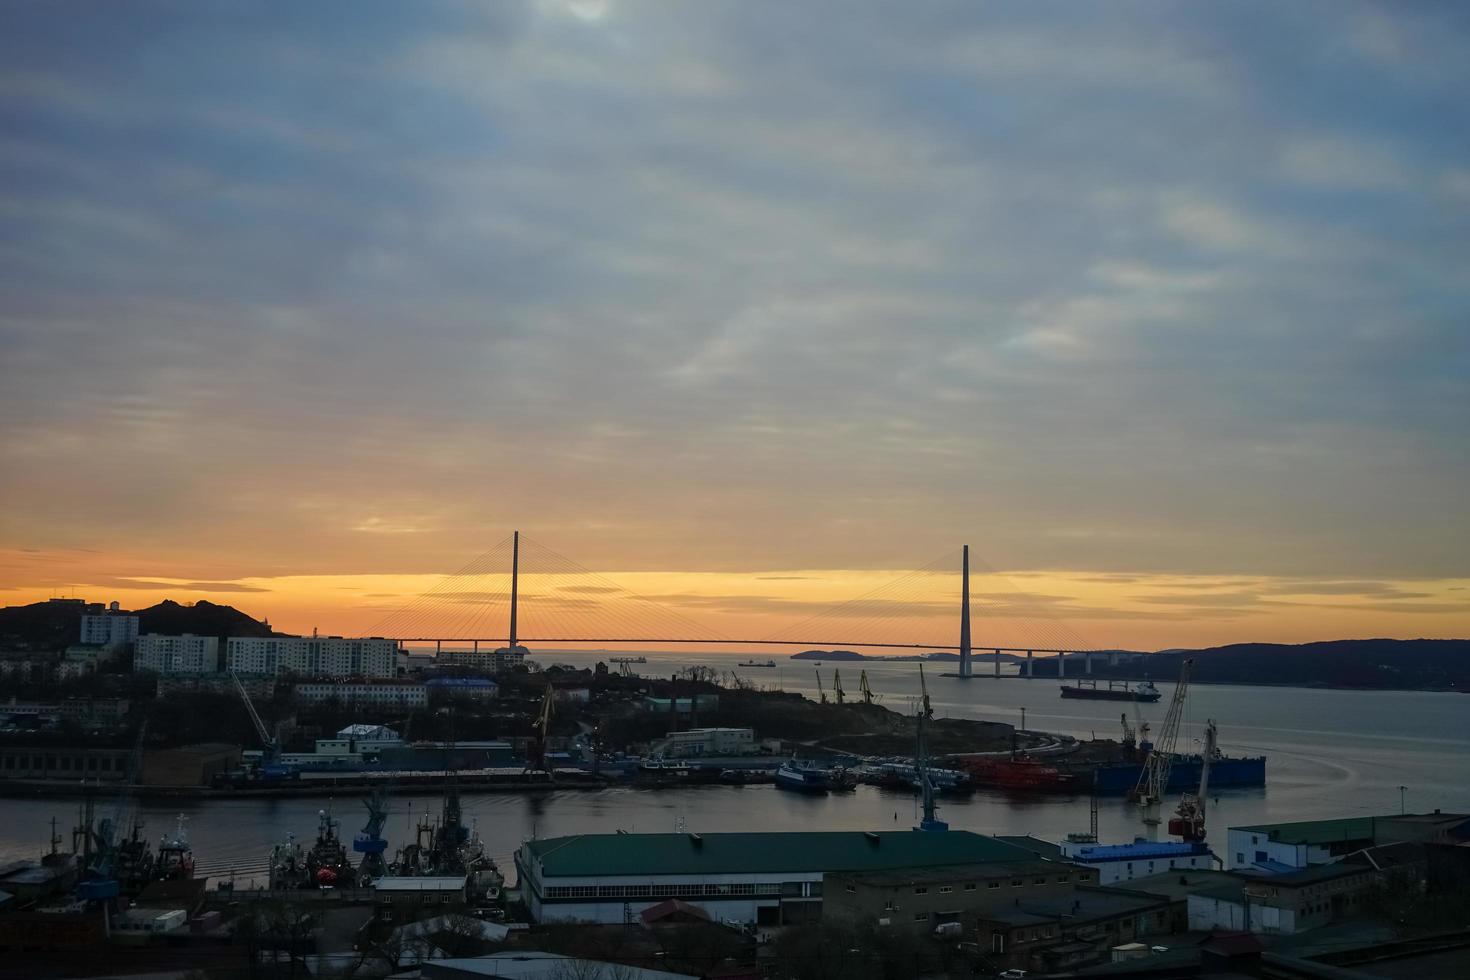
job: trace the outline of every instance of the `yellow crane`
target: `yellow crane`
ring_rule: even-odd
[[[828,700],[824,689],[822,683],[819,670],[815,672],[818,686],[820,703],[824,705],[828,703]]]
[[[534,726],[535,738],[528,756],[524,772],[538,771],[551,772],[546,762],[547,744],[550,723],[552,719],[554,695],[552,686],[548,682],[543,696],[541,709]]]
[[[842,688],[840,678],[840,668],[834,668],[834,675],[833,686],[836,703],[841,705],[845,703],[845,694]]]
[[[862,695],[864,703],[870,705],[874,703],[874,695],[868,681],[865,670],[860,671],[860,691]]]

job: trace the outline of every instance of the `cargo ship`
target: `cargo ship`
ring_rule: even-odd
[[[776,664],[774,660],[768,660],[764,662],[751,660],[740,662],[737,666],[745,668],[775,668]]]
[[[1144,680],[1135,687],[1127,681],[1108,681],[1105,688],[1098,686],[1096,681],[1079,681],[1073,685],[1061,685],[1060,690],[1061,698],[1125,701],[1152,703],[1160,700],[1161,694],[1150,681]]]

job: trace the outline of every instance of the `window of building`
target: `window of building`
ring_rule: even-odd
[[[942,894],[953,893],[953,886],[941,886],[938,891]]]
[[[914,921],[925,921],[927,918],[927,913],[919,912],[915,913],[913,917]]]
[[[1001,882],[998,880],[992,880],[987,882],[987,887],[990,889],[997,889],[1001,887]]]
[[[1242,852],[1237,852],[1235,856],[1236,862],[1238,864],[1244,864],[1244,856]]]
[[[856,885],[848,884],[844,886],[846,892],[850,893],[855,894],[857,890],[855,886]]]
[[[1011,887],[1022,887],[1023,883],[1023,879],[1019,878],[1016,878],[1011,881]]]
[[[963,886],[965,891],[975,891],[977,887],[976,883],[967,883]]]
[[[892,900],[885,902],[884,911],[890,912],[895,911],[897,907]]]
[[[920,886],[922,887],[914,887],[914,895],[922,895],[927,894],[929,888]]]
[[[1045,876],[1039,876],[1033,879],[1033,885],[1045,885],[1047,880]]]

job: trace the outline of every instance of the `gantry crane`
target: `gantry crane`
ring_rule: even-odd
[[[1182,662],[1179,678],[1157,744],[1147,756],[1137,784],[1130,795],[1130,799],[1140,804],[1143,810],[1143,821],[1148,830],[1150,839],[1155,839],[1160,822],[1159,807],[1168,786],[1175,749],[1178,738],[1193,660],[1187,659]]]
[[[865,670],[860,671],[860,691],[865,704],[870,705],[874,703],[875,698],[868,681]]]
[[[1182,796],[1174,818],[1169,819],[1168,830],[1170,835],[1179,837],[1188,842],[1202,842],[1206,835],[1206,804],[1211,764],[1218,752],[1217,743],[1217,729],[1213,719],[1207,721],[1201,760],[1201,777],[1197,792],[1186,791]]]
[[[1130,725],[1127,713],[1125,712],[1121,714],[1122,736],[1122,747],[1130,756],[1137,747],[1137,741],[1136,730]]]
[[[948,824],[937,818],[934,785],[928,770],[927,739],[927,725],[933,714],[921,661],[920,666],[922,699],[921,705],[916,713],[915,769],[921,795],[923,814],[918,830],[927,831],[944,831],[948,829]]]
[[[840,668],[834,668],[833,688],[835,700],[838,705],[843,705],[845,702],[845,694],[841,686],[840,673]]]
[[[828,703],[828,700],[822,682],[819,669],[816,674],[820,703],[824,705]]]

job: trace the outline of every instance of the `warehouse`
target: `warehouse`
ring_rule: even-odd
[[[821,915],[824,874],[1034,861],[1031,852],[992,838],[967,832],[924,833],[901,831],[876,833],[846,832],[670,834],[609,834],[537,839],[525,842],[514,855],[522,897],[536,922],[577,921],[618,923],[672,897],[700,907],[717,920],[774,925],[816,920]]]

